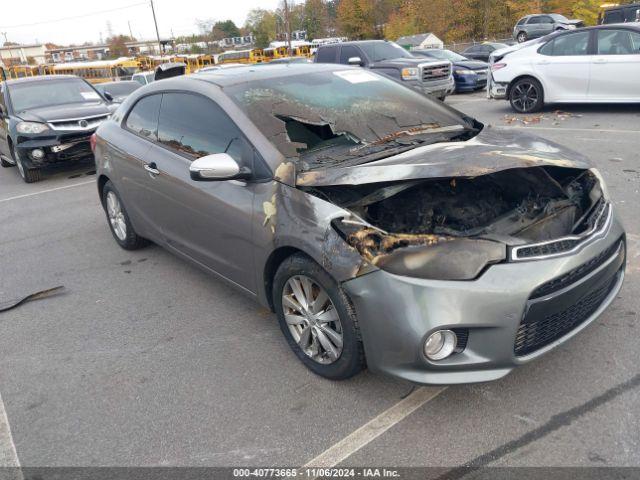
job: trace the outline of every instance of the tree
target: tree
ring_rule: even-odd
[[[601,0],[578,0],[572,2],[571,9],[571,16],[577,19],[581,19],[588,25],[596,25],[598,21],[598,17]]]
[[[218,30],[224,33],[225,36],[223,38],[237,37],[242,36],[239,29],[232,20],[228,19],[230,20],[216,22],[213,26],[212,30]]]
[[[339,29],[342,34],[352,39],[360,40],[370,38],[376,38],[380,35],[376,27],[375,0],[341,0],[337,9],[337,20]]]
[[[246,23],[246,28],[254,34],[256,47],[260,48],[264,48],[268,47],[270,42],[276,38],[276,16],[274,12],[257,8],[259,9],[254,9],[249,12]]]
[[[304,5],[303,29],[306,30],[308,39],[320,38],[326,36],[329,22],[329,14],[325,0],[307,0]]]
[[[110,57],[115,58],[119,57],[128,56],[129,52],[126,42],[132,41],[131,37],[124,35],[116,35],[106,39],[106,43],[109,48],[109,53]]]

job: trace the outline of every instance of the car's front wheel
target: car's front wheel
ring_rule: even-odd
[[[364,355],[355,312],[346,294],[327,272],[309,257],[303,254],[295,254],[284,261],[277,270],[273,285],[273,301],[281,329],[294,353],[311,371],[323,377],[334,380],[347,379],[359,373],[364,367]]]
[[[517,35],[517,39],[518,43],[523,43],[527,41],[528,40],[528,36],[526,32],[521,32]]]
[[[11,149],[12,155],[21,177],[25,183],[33,183],[37,182],[41,180],[41,171],[37,169],[30,168],[24,164],[15,147],[12,144]]]
[[[103,188],[102,201],[110,228],[114,238],[121,248],[128,250],[135,250],[143,247],[147,245],[148,241],[138,235],[134,230],[119,194],[111,182],[109,180]]]
[[[513,109],[519,113],[531,113],[536,112],[542,109],[544,105],[544,94],[542,86],[538,81],[532,78],[522,78],[515,83],[510,89],[509,96],[510,103]]]

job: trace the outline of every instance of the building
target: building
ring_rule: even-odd
[[[32,45],[24,45],[6,46],[0,47],[0,61],[6,66],[25,64],[36,64],[38,65],[46,63],[46,47],[41,44],[36,44]]]
[[[160,39],[160,43],[162,47],[162,52],[159,51],[158,40],[147,40],[127,42],[125,44],[132,56],[143,55],[159,55],[168,52],[173,52],[174,48],[174,41],[170,39]]]
[[[253,35],[246,35],[248,36],[232,37],[225,38],[216,42],[218,46],[223,49],[239,47],[248,47],[254,45],[254,39]]]
[[[52,48],[46,51],[47,63],[58,63],[88,60],[101,60],[108,56],[109,52],[109,45],[85,45],[83,46],[75,46]]]
[[[414,35],[401,37],[395,42],[407,50],[417,49],[444,48],[444,42],[432,33],[423,33]]]

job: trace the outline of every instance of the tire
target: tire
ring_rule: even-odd
[[[307,368],[318,375],[331,380],[343,380],[354,376],[365,368],[364,353],[354,309],[346,294],[327,272],[309,257],[303,254],[295,254],[284,261],[279,267],[274,278],[272,296],[280,327],[291,349]],[[306,293],[310,291],[311,299],[322,302],[314,307],[312,303],[306,308],[292,308],[292,302],[300,307],[304,303],[298,300],[300,295],[296,296],[292,284],[298,284],[298,292]],[[326,295],[325,300],[320,300],[322,290]],[[338,336],[341,342],[335,341]],[[323,332],[331,332],[328,336]],[[329,349],[326,342],[330,342]],[[298,338],[294,338],[294,332]]]
[[[542,85],[535,78],[526,77],[515,82],[511,87],[509,91],[509,98],[512,108],[519,113],[532,113],[540,111],[544,105],[544,93]]]
[[[527,41],[528,39],[528,35],[526,32],[522,31],[523,32],[519,32],[516,38],[518,42],[519,43],[523,43]]]
[[[18,168],[19,173],[25,183],[34,183],[39,182],[42,178],[41,174],[41,170],[37,169],[29,168],[24,165],[18,154],[14,146],[12,144],[11,149],[12,156],[15,163]]]
[[[0,157],[0,165],[4,168],[9,168],[15,166],[15,164],[9,162],[2,157]]]
[[[123,203],[119,194],[111,182],[107,181],[103,188],[102,195],[102,203],[112,235],[120,247],[126,250],[136,250],[148,245],[149,241],[137,235],[131,223]]]

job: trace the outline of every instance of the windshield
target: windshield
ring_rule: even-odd
[[[236,103],[284,156],[297,163],[301,171],[344,163],[357,164],[392,155],[428,142],[445,141],[460,135],[469,129],[467,122],[456,112],[390,79],[362,69],[345,69],[309,73],[306,68],[304,74],[250,81],[225,89]]]
[[[378,41],[374,42],[364,42],[358,45],[372,62],[376,62],[399,58],[414,58],[411,54],[400,46],[393,42],[383,41]]]
[[[138,82],[115,82],[113,83],[99,84],[94,87],[102,93],[107,92],[114,96],[120,96],[127,95],[131,93],[141,86]]]
[[[564,16],[559,14],[552,14],[550,15],[555,21],[560,22],[566,22],[570,21]]]
[[[88,84],[84,81],[78,78],[66,78],[68,79],[37,81],[30,81],[12,84],[8,86],[9,95],[14,111],[19,112],[30,109],[58,105],[74,103],[100,102],[101,98],[95,90]]]

